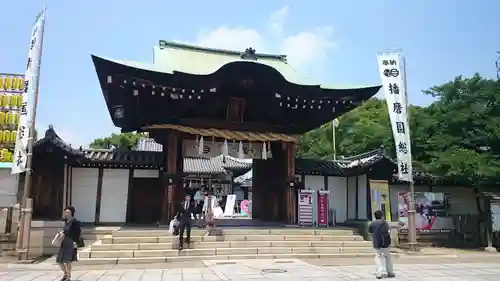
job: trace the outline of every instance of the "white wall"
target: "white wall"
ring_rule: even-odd
[[[98,168],[72,168],[72,177],[71,204],[77,210],[75,215],[78,220],[82,222],[95,222],[95,214],[97,190],[98,174]]]
[[[335,217],[336,223],[344,223],[347,219],[347,177],[328,177],[328,187],[330,199],[329,202],[331,208],[335,209]]]
[[[368,185],[367,183],[368,179],[366,174],[364,174],[358,176],[358,199],[357,197],[358,203],[358,219],[359,219],[363,220],[368,219],[367,213],[368,209],[367,202],[367,195],[368,197],[367,190]]]
[[[159,170],[143,169],[134,169],[133,172],[133,177],[136,178],[159,178]]]
[[[335,209],[336,213],[336,223],[342,223],[346,221],[347,217],[347,178],[343,177],[328,177],[327,187],[325,187],[325,183],[324,176],[305,175],[305,189],[318,191],[319,190],[329,190],[329,208]]]
[[[103,175],[101,199],[99,222],[101,223],[112,222],[126,222],[126,214],[127,210],[129,177],[130,169],[103,169]]]
[[[306,175],[305,178],[305,189],[319,191],[317,190],[321,190],[325,188],[324,181],[324,176],[318,176]]]
[[[356,200],[357,202],[356,193],[356,180],[357,180],[356,176],[351,176],[347,178],[347,202],[348,200],[347,206],[348,210],[347,211],[347,218],[350,219],[356,219]]]
[[[18,175],[11,175],[11,169],[7,168],[2,168],[4,169],[0,169],[0,207],[7,207],[17,203],[18,183]]]

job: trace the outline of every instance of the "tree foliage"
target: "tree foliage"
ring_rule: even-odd
[[[122,133],[118,134],[114,133],[107,137],[102,138],[98,138],[92,141],[89,148],[100,149],[116,149],[135,150],[138,141],[141,137],[145,137],[147,135],[131,132],[133,133]]]
[[[492,182],[500,173],[500,82],[496,80],[486,79],[477,74],[470,78],[457,77],[452,81],[423,92],[437,99],[427,107],[410,106],[409,111],[414,165],[417,170],[446,178],[474,182],[485,181]],[[395,156],[395,147],[390,126],[386,102],[378,99],[370,99],[361,106],[339,118],[339,126],[336,131],[337,155],[352,155],[383,147],[390,156]],[[301,144],[298,151],[298,156],[328,159],[333,158],[332,127],[331,122],[301,136]]]

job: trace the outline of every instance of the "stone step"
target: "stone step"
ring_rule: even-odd
[[[280,228],[276,229],[234,228],[221,228],[223,235],[338,235],[340,236],[353,235],[354,233],[352,229],[340,229],[336,228],[324,229],[298,228]],[[139,237],[162,236],[168,234],[168,230],[155,228],[147,230],[143,229],[137,230],[119,230],[112,233],[113,237]],[[192,228],[192,235],[203,235],[207,233],[206,229]]]
[[[220,248],[251,248],[274,247],[289,247],[294,248],[299,247],[365,247],[363,246],[371,247],[371,242],[363,241],[232,241],[234,242],[226,241],[221,241],[219,242],[195,242],[190,245],[190,248],[195,249]],[[169,243],[138,243],[124,244],[120,243],[116,244],[101,244],[97,243],[90,246],[91,251],[97,251],[146,250],[161,250],[176,249],[178,246],[178,241],[176,239]]]
[[[221,255],[199,256],[183,256],[161,257],[146,257],[138,258],[140,257],[124,258],[86,258],[80,255],[79,264],[88,265],[96,265],[129,264],[144,264],[165,263],[197,261],[206,260],[230,260],[253,259],[305,259],[322,258],[329,259],[365,257],[373,257],[374,253],[338,253],[305,253],[275,254],[255,254],[233,255]]]
[[[133,258],[137,257],[141,258],[150,257],[162,257],[193,256],[220,256],[247,255],[270,254],[275,254],[279,255],[284,254],[307,254],[338,253],[373,253],[372,247],[311,247],[291,248],[271,247],[266,247],[262,248],[236,248],[190,249],[185,249],[181,251],[175,250],[144,250],[122,251],[80,251],[80,258]]]
[[[350,235],[344,236],[336,235],[330,236],[332,235],[234,235],[212,236],[199,236],[191,235],[191,242],[210,242],[233,241],[363,241],[363,237],[358,235]],[[102,238],[102,244],[130,244],[153,243],[172,243],[179,238],[176,236],[168,236],[164,234],[161,236],[155,236],[117,237],[113,234],[112,236],[109,235]]]

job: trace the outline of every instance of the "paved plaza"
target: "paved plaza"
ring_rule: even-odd
[[[254,260],[226,261],[205,261],[205,267],[197,268],[147,269],[78,270],[73,273],[73,280],[86,281],[207,281],[220,281],[240,280],[261,281],[265,280],[274,281],[298,281],[371,280],[376,280],[373,274],[374,267],[366,265],[354,266],[316,266],[297,260]],[[397,277],[389,280],[444,280],[448,281],[469,280],[477,281],[482,280],[499,281],[500,267],[498,263],[457,263],[455,264],[401,264],[396,267],[396,273]],[[8,270],[0,273],[0,281],[57,281],[61,276],[56,270],[27,270]]]

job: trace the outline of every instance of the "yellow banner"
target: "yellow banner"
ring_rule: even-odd
[[[370,185],[371,207],[372,213],[378,210],[382,211],[387,221],[391,221],[390,197],[388,181],[384,180],[370,180]]]

